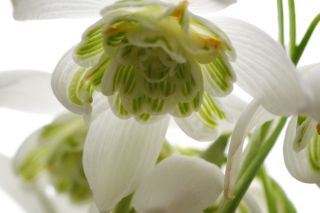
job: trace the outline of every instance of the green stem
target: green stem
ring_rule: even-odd
[[[295,5],[294,0],[288,0],[289,9],[290,25],[290,54],[291,58],[293,58],[295,54],[296,48],[296,22]]]
[[[247,149],[246,148],[245,158],[243,161],[242,165],[239,172],[239,179],[241,176],[241,174],[243,174],[249,164],[253,161],[260,149],[262,144],[261,141],[265,141],[268,133],[270,131],[271,123],[272,122],[266,122],[266,123],[262,125],[259,129],[256,130],[251,138]]]
[[[283,5],[283,0],[277,0],[278,12],[278,25],[279,29],[278,27],[279,33],[279,41],[284,48],[285,41],[284,34],[284,22]]]
[[[260,172],[259,171],[260,176],[263,186],[264,190],[264,194],[265,194],[268,206],[268,212],[277,212],[276,202],[275,199],[276,199],[273,195],[272,191],[273,187],[272,188],[272,183],[267,173],[265,168],[262,165]]]
[[[274,131],[273,132],[263,145],[260,150],[257,154],[255,159],[248,166],[244,172],[238,180],[235,186],[233,193],[235,197],[234,199],[230,200],[224,200],[221,202],[219,207],[218,212],[226,213],[235,212],[235,211],[247,190],[267,156],[271,150],[283,128],[286,122],[286,118],[281,118],[277,124]]]
[[[292,59],[295,64],[297,64],[299,61],[310,39],[312,35],[320,21],[320,14],[318,14],[313,20],[309,26],[303,38],[298,46],[297,45],[296,51]]]
[[[115,213],[128,213],[132,212],[131,203],[131,199],[132,201],[133,194],[130,195],[124,198],[120,201],[112,212]]]

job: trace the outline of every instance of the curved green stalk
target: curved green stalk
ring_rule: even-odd
[[[297,45],[296,51],[292,59],[295,64],[297,64],[299,61],[313,33],[318,25],[320,21],[320,14],[318,14],[313,20],[310,24],[303,38],[298,46]]]
[[[284,22],[283,5],[283,0],[277,0],[278,16],[278,25],[279,41],[284,48],[285,41],[284,34]]]
[[[291,58],[293,58],[295,54],[296,48],[296,22],[295,5],[294,0],[288,0],[289,9],[290,31],[290,54]]]

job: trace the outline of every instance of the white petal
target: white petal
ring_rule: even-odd
[[[220,194],[221,194],[223,186],[223,175],[218,167],[203,160],[198,158],[176,155],[174,155],[164,160],[150,172],[139,187],[134,195],[132,202],[133,207],[140,213],[160,212],[163,213],[199,213],[213,204]]]
[[[230,94],[230,95],[220,98],[216,98],[216,99],[220,104],[221,107],[226,114],[227,116],[227,121],[222,121],[219,125],[219,129],[222,131],[232,131],[236,122],[240,116],[243,111],[244,111],[248,104],[248,103],[235,94]]]
[[[95,16],[99,15],[100,10],[109,4],[114,2],[114,0],[12,0],[14,11],[14,17],[19,20],[41,19],[62,18],[78,18],[82,17]]]
[[[216,138],[218,134],[218,130],[217,129],[213,129],[206,125],[201,118],[198,112],[196,112],[185,118],[181,118],[177,117],[174,118],[179,127],[189,136],[198,141],[212,141]]]
[[[91,203],[89,210],[89,213],[100,213],[100,212],[96,206],[95,203]]]
[[[84,149],[84,169],[91,188],[93,192],[93,196],[98,208],[102,211],[107,211],[111,209],[124,197],[132,193],[145,175],[154,165],[157,158],[161,150],[168,124],[168,119],[164,118],[151,124],[147,123],[140,123],[133,119],[121,119],[115,116],[110,109],[99,115],[92,123],[90,127]]]
[[[238,81],[237,82],[243,89],[255,98],[261,98],[262,106],[269,111],[278,115],[288,115],[296,113],[305,103],[304,95],[299,78],[294,66],[281,46],[265,33],[257,28],[249,24],[236,19],[226,18],[218,18],[211,20],[215,23],[228,35],[233,45],[237,55],[236,61],[232,64],[236,73]]]
[[[232,192],[240,167],[242,155],[242,150],[244,142],[245,137],[249,130],[250,125],[250,121],[251,121],[255,113],[259,107],[259,102],[254,100],[249,105],[246,109],[241,115],[236,124],[231,138],[230,147],[228,153],[225,177],[224,189],[224,193],[227,198],[233,198]]]
[[[320,86],[319,81],[320,83],[320,64],[316,64],[318,65],[311,65],[307,67],[302,68],[300,74],[302,78],[304,86],[304,88],[307,94],[308,100],[308,104],[306,104],[304,109],[301,111],[306,114],[307,114],[313,118],[318,121],[320,121],[320,100],[319,96]]]
[[[291,174],[294,177],[299,180],[303,182],[310,183],[320,183],[320,170],[315,169],[311,166],[308,146],[305,147],[305,148],[298,152],[294,149],[294,140],[296,136],[297,121],[297,117],[296,116],[291,119],[291,120],[288,125],[285,137],[284,148],[283,147],[284,157],[285,163],[288,170]]]
[[[4,190],[7,194],[11,197],[27,212],[39,213],[46,212],[45,206],[42,205],[42,201],[39,199],[38,195],[34,190],[33,192],[32,187],[29,187],[21,182],[19,178],[16,174],[14,174],[10,159],[2,155],[0,155],[0,167],[1,171],[0,180],[0,189]]]
[[[42,113],[56,114],[65,110],[62,105],[61,105],[53,94],[50,82],[52,76],[48,73],[38,71],[22,70],[17,71],[12,71],[0,72],[0,106],[6,107],[19,110],[31,112]]]
[[[201,118],[198,112],[196,112],[185,118],[175,118],[176,122],[183,131],[189,136],[196,140],[201,141],[213,141],[217,137],[218,133],[223,132],[232,131],[233,128],[236,121],[242,112],[245,108],[247,104],[241,99],[235,95],[229,95],[223,98],[214,98],[220,108],[224,111],[227,116],[227,120],[216,119],[218,123],[216,128],[211,128],[207,125],[205,123]]]
[[[19,148],[14,157],[13,162],[13,168],[17,171],[23,163],[24,162],[26,158],[35,147],[38,146],[38,143],[40,140],[41,133],[43,129],[41,128],[40,128],[27,137]]]
[[[213,14],[213,13],[223,9],[237,2],[237,0],[189,0],[189,7],[192,12],[196,14],[203,15],[208,15]]]
[[[74,75],[80,68],[74,61],[73,58],[73,48],[67,52],[62,58],[57,65],[54,71],[52,76],[52,80],[51,84],[53,91],[57,98],[66,108],[72,112],[80,114],[84,114],[90,111],[90,107],[87,105],[78,105],[71,102],[69,95],[69,90],[70,84]]]
[[[188,0],[189,4],[189,7],[190,11],[196,14],[201,15],[209,15],[214,13],[227,7],[232,4],[236,3],[238,1],[236,0]],[[172,3],[179,3],[183,0],[162,0],[163,2]]]
[[[260,180],[256,179],[254,179],[251,184],[244,197],[244,201],[250,211],[248,212],[257,213],[263,213],[268,212],[265,194],[263,186]]]

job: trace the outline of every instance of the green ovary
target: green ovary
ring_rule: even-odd
[[[187,3],[183,2],[178,6],[162,4],[156,5],[143,4],[132,1],[130,8],[126,7],[126,2],[118,3],[104,11],[104,18],[85,32],[82,41],[75,52],[76,61],[88,65],[80,69],[74,76],[69,89],[70,100],[79,105],[91,103],[93,91],[99,91],[109,97],[109,102],[114,112],[120,117],[134,117],[145,122],[154,116],[162,115],[168,113],[182,117],[189,115],[200,108],[205,90],[204,77],[210,75],[211,70],[200,65],[207,64],[217,66],[215,70],[218,76],[228,76],[224,78],[210,79],[214,88],[222,91],[229,92],[234,80],[233,72],[229,64],[227,55],[233,53],[228,40],[219,29],[215,29],[214,25],[206,26],[203,21],[198,19],[186,10]],[[220,64],[214,63],[216,58],[222,59]]]

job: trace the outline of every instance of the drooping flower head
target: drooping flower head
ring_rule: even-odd
[[[189,12],[187,8],[188,2],[184,1],[177,5],[156,1],[120,1],[106,8],[101,12],[103,18],[86,31],[83,36],[82,41],[74,50],[74,59],[81,67],[74,75],[69,88],[69,96],[73,103],[81,106],[92,102],[93,91],[99,91],[108,97],[110,105],[116,115],[123,118],[134,117],[139,120],[146,121],[153,117],[168,113],[180,117],[187,117],[193,112],[198,110],[210,125],[210,116],[207,107],[219,110],[207,92],[219,96],[224,96],[232,90],[232,83],[236,80],[229,61],[234,58],[234,53],[230,42],[226,35],[216,26],[210,22]],[[224,112],[220,112],[222,117]]]
[[[26,182],[36,182],[40,175],[46,172],[49,176],[53,186],[59,192],[68,194],[72,201],[77,202],[81,202],[86,201],[91,198],[91,194],[87,180],[86,180],[82,164],[83,147],[88,128],[85,126],[81,117],[70,114],[66,114],[57,118],[54,122],[36,131],[27,138],[16,154],[14,161],[15,170]]]

